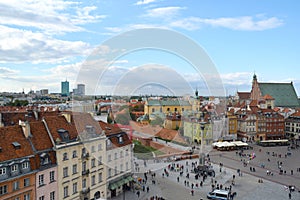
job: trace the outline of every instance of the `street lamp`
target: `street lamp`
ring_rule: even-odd
[[[199,164],[202,168],[205,164],[205,155],[203,151],[204,145],[204,131],[206,122],[203,121],[203,119],[200,123],[201,133],[201,142],[199,156]]]

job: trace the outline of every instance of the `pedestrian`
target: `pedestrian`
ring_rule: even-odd
[[[191,195],[194,196],[194,190],[192,188],[191,193]]]
[[[149,186],[147,186],[146,191],[147,189],[147,193],[149,193]]]
[[[140,194],[140,191],[136,191],[138,192],[136,193],[139,199]]]
[[[291,199],[291,192],[289,192],[289,199]]]
[[[179,177],[177,177],[177,182],[179,182]]]

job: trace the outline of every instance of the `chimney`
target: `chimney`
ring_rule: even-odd
[[[28,121],[24,121],[26,122],[19,120],[19,125],[22,127],[23,133],[26,138],[31,137],[30,125]]]
[[[65,113],[61,114],[63,115],[68,123],[71,123],[71,114],[69,113]]]

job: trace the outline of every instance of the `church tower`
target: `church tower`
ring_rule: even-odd
[[[261,93],[259,87],[259,83],[258,83],[256,74],[254,72],[252,83],[251,98],[250,96],[251,100],[255,100],[259,101],[259,100],[261,97]]]

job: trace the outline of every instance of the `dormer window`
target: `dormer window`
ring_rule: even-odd
[[[123,143],[123,138],[121,134],[118,138],[118,140],[120,144]]]
[[[66,142],[69,141],[69,134],[67,130],[60,128],[62,129],[58,129],[57,131],[60,136],[62,140],[62,141]]]
[[[22,163],[22,169],[28,169],[29,167],[29,162],[26,162]]]
[[[21,145],[17,142],[13,142],[12,145],[13,145],[15,149],[20,149],[21,147]]]
[[[15,164],[11,166],[11,172],[16,172],[18,169],[18,165]]]
[[[49,155],[45,153],[42,153],[40,156],[41,160],[41,164],[44,165],[46,165],[50,163]]]
[[[0,168],[0,176],[3,175],[7,174],[6,173],[6,168]]]

